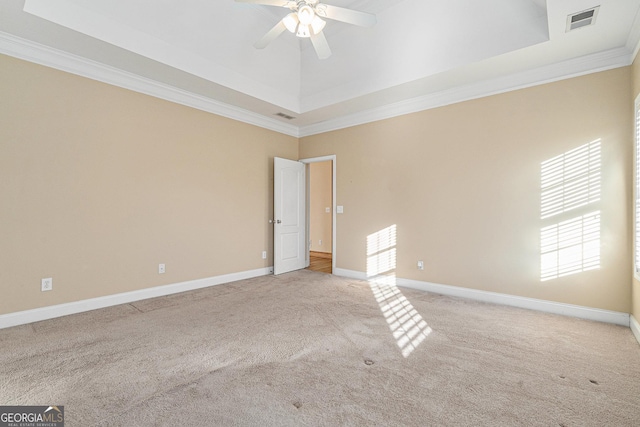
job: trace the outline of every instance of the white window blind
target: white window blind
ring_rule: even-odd
[[[600,230],[601,216],[599,210],[593,211],[596,203],[600,201],[601,185],[601,140],[598,139],[543,162],[541,166],[541,218],[545,225],[541,228],[540,247],[541,258],[540,275],[543,281],[600,268]]]

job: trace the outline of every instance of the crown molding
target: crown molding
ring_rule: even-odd
[[[437,92],[353,114],[342,116],[319,123],[299,127],[256,113],[202,96],[94,61],[5,33],[0,31],[0,53],[123,88],[253,125],[298,138],[359,125],[465,101],[548,83],[630,65],[640,46],[640,26],[633,25],[635,29],[630,35],[626,46],[560,62],[531,70]],[[633,52],[628,46],[633,45]]]
[[[637,55],[640,48],[640,10],[634,18],[631,30],[628,36],[626,46],[628,50],[632,52],[631,57],[631,62],[633,62]]]
[[[232,119],[257,126],[291,136],[298,137],[298,127],[237,107],[230,105],[165,84],[94,61],[34,42],[0,31],[0,53],[34,63],[130,90]]]
[[[304,137],[381,120],[461,102],[493,95],[589,74],[630,65],[633,58],[629,50],[625,47],[618,48],[568,60],[530,70],[438,92],[406,100],[365,111],[343,116],[320,123],[305,126],[300,128],[299,136]]]

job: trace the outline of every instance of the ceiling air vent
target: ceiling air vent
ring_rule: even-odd
[[[596,6],[587,10],[572,14],[567,16],[567,23],[566,32],[568,32],[580,28],[588,26],[594,25],[600,6]]]
[[[294,119],[296,117],[291,116],[281,112],[279,112],[274,115],[284,118],[288,120]]]

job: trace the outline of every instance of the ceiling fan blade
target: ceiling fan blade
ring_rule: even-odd
[[[258,4],[265,5],[274,6],[289,7],[290,0],[235,0],[235,2],[244,3]]]
[[[376,16],[372,14],[325,4],[321,3],[316,6],[316,13],[322,17],[360,26],[365,27],[370,27],[376,24],[377,20]]]
[[[270,43],[277,38],[280,34],[286,30],[286,27],[283,20],[281,20],[269,31],[259,40],[253,46],[258,49],[262,49],[266,47]]]
[[[323,32],[319,32],[317,35],[312,33],[310,37],[311,41],[319,59],[325,59],[331,56],[332,53]]]

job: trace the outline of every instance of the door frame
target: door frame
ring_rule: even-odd
[[[336,202],[337,198],[336,191],[336,174],[337,168],[336,159],[337,155],[329,155],[325,156],[302,159],[298,160],[306,165],[306,215],[305,260],[307,268],[310,265],[309,254],[310,220],[310,168],[308,164],[328,161],[332,161],[332,274],[335,274],[336,266],[336,217],[337,211]]]

